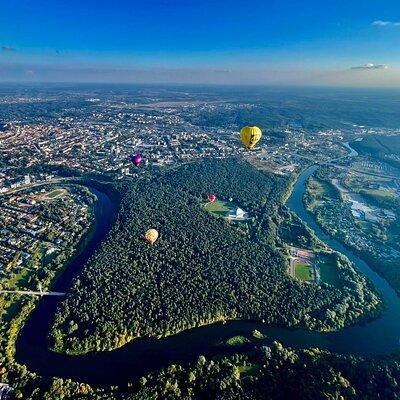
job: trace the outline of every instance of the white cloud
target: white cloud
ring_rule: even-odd
[[[392,26],[399,27],[400,27],[400,22],[385,21],[381,20],[377,20],[372,23],[373,26],[384,27]]]
[[[388,69],[388,65],[384,64],[375,64],[369,63],[364,65],[358,66],[354,66],[349,69],[352,69],[369,70],[384,69]]]

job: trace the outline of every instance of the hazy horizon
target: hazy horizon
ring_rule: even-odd
[[[256,84],[275,85],[373,87],[400,87],[400,54],[395,52],[400,38],[400,5],[393,1],[387,1],[383,11],[381,4],[355,0],[350,7],[345,0],[321,2],[310,0],[297,4],[287,0],[279,2],[273,1],[234,2],[205,0],[199,8],[180,0],[153,0],[145,3],[122,1],[117,6],[104,0],[95,2],[90,0],[83,4],[75,0],[62,4],[46,1],[33,5],[27,0],[16,2],[5,0],[0,15],[0,82],[85,82],[108,83],[176,83],[252,85]]]

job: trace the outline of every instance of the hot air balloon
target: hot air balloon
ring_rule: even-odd
[[[143,160],[143,158],[141,154],[136,154],[132,156],[131,160],[133,164],[137,167],[138,167],[142,164]]]
[[[261,129],[256,126],[246,126],[241,129],[240,133],[240,137],[243,143],[248,149],[252,149],[262,137],[262,133]]]
[[[147,231],[145,235],[145,238],[148,243],[153,244],[157,241],[159,235],[157,230],[152,228]]]
[[[216,201],[217,198],[215,194],[209,194],[208,197],[209,202],[213,202],[212,203]]]

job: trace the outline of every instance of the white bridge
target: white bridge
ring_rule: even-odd
[[[60,292],[44,292],[40,283],[39,284],[39,291],[21,290],[0,290],[0,294],[6,293],[15,294],[27,295],[42,296],[65,296],[66,293]]]

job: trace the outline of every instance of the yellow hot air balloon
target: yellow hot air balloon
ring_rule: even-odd
[[[246,126],[241,129],[240,133],[240,137],[243,143],[248,149],[252,149],[262,137],[262,132],[260,128],[256,126]]]
[[[145,237],[146,241],[151,244],[154,244],[157,240],[159,235],[157,230],[155,229],[150,229],[146,232]]]

